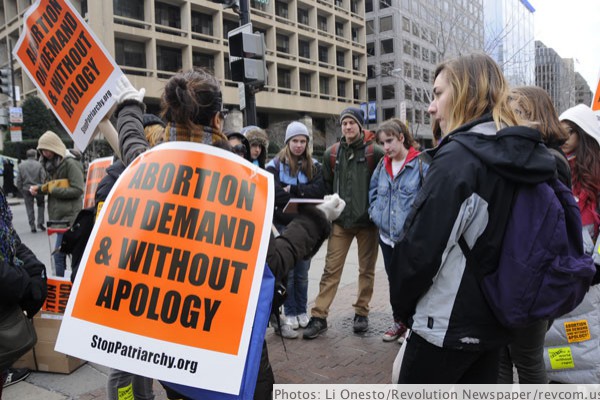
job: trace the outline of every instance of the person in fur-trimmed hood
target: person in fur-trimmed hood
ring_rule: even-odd
[[[246,137],[250,145],[250,150],[251,162],[261,168],[265,168],[266,160],[268,152],[269,141],[268,136],[265,130],[256,126],[251,125],[243,128],[241,133]]]

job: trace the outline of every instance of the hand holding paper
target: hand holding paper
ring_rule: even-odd
[[[324,196],[324,202],[315,207],[323,212],[328,220],[332,221],[336,220],[340,216],[344,209],[346,204],[344,200],[340,198],[338,194],[331,195]]]
[[[116,85],[116,89],[117,91],[116,95],[118,103],[121,103],[127,100],[134,100],[142,103],[145,93],[145,89],[141,88],[139,91],[133,87],[133,86],[124,74],[119,80]]]

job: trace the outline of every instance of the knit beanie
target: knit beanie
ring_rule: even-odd
[[[559,118],[560,121],[567,120],[573,122],[583,130],[587,134],[594,138],[600,146],[600,124],[594,112],[587,105],[579,104],[562,113]]]
[[[46,131],[39,139],[37,149],[40,150],[47,150],[51,151],[64,159],[67,150],[65,145],[62,141],[57,134],[51,131]]]
[[[348,107],[341,112],[340,117],[340,124],[344,119],[345,118],[349,118],[347,117],[354,119],[359,126],[361,131],[363,130],[363,126],[364,122],[363,112],[360,108]]]
[[[299,122],[295,121],[293,122],[292,122],[288,125],[286,130],[285,141],[284,143],[287,144],[289,140],[296,136],[301,135],[305,136],[308,140],[310,140],[310,136],[307,127],[303,124]]]
[[[153,114],[146,113],[144,114],[143,115],[143,125],[145,129],[148,126],[157,124],[162,126],[163,128],[167,126],[166,125],[164,121],[157,116]]]

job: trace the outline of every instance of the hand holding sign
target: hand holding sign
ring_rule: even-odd
[[[145,89],[143,88],[138,91],[133,86],[124,74],[117,82],[116,87],[116,94],[117,102],[120,104],[128,100],[134,100],[142,103],[145,93]]]
[[[323,212],[328,220],[332,221],[336,220],[340,216],[344,209],[346,204],[344,200],[340,198],[337,193],[332,195],[328,195],[324,197],[324,202],[316,207]]]

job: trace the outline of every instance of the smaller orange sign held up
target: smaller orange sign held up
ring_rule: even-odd
[[[103,157],[105,158],[100,158],[93,161],[89,164],[87,173],[83,207],[87,208],[95,206],[95,194],[99,184],[106,175],[106,171],[109,166],[112,165],[113,157]]]
[[[591,106],[592,110],[596,112],[600,111],[600,73],[596,89],[592,100],[592,104]]]
[[[38,0],[29,8],[24,17],[24,27],[13,53],[66,129],[73,135],[73,139],[79,150],[84,150],[101,120],[116,101],[114,90],[117,80],[123,74],[115,62],[78,13],[67,0]]]
[[[42,310],[57,313],[64,313],[68,302],[69,296],[71,292],[72,284],[69,279],[57,277],[50,277],[47,279],[48,293],[45,302],[42,307]]]

